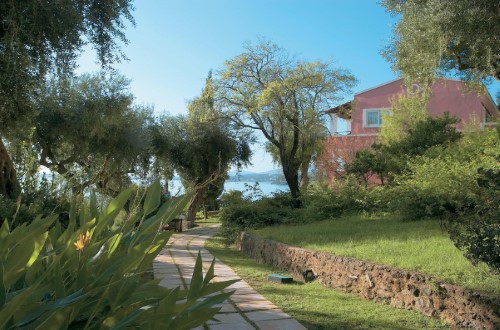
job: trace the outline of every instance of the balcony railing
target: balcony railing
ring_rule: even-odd
[[[341,135],[339,136],[347,135],[351,135],[351,131],[341,131],[339,132],[334,132],[333,136],[334,135]]]

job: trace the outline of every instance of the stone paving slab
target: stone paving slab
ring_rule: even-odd
[[[273,309],[277,309],[278,307],[272,303],[268,301],[249,301],[247,302],[237,303],[236,306],[240,311],[245,312],[261,310]]]
[[[246,323],[234,323],[230,324],[228,323],[212,324],[207,327],[211,330],[252,330],[257,329],[249,323],[245,322]],[[282,329],[280,330],[284,330],[286,329]]]
[[[234,291],[233,295],[225,302],[219,305],[221,309],[217,315],[203,326],[194,329],[227,330],[238,330],[255,329],[272,330],[276,329],[283,330],[303,330],[307,329],[257,292],[237,275],[232,269],[217,259],[215,265],[215,276],[214,281],[224,281],[232,279],[240,279],[240,281],[224,289],[224,292]],[[205,240],[218,233],[218,226],[212,226],[193,229],[172,235],[153,263],[154,274],[156,279],[161,279],[160,285],[165,287],[172,288],[179,286],[183,289],[190,284],[196,258],[199,251],[201,255],[205,272],[209,267],[214,257],[204,248]]]
[[[265,330],[301,330],[306,329],[305,327],[295,320],[288,318],[290,319],[274,320],[268,320],[255,322],[258,329]]]
[[[279,309],[269,309],[269,310],[250,312],[249,312],[245,314],[250,320],[255,321],[274,320],[291,318],[285,313]]]

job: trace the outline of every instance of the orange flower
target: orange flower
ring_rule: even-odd
[[[88,230],[85,235],[80,233],[79,238],[74,244],[76,248],[77,251],[83,250],[86,244],[90,242],[90,234]]]

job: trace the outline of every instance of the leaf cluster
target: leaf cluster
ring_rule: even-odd
[[[500,79],[500,21],[499,14],[500,6],[497,1],[483,0],[473,1],[459,0],[385,0],[380,2],[386,7],[388,11],[401,17],[395,28],[395,34],[391,44],[385,50],[385,55],[393,64],[395,71],[401,72],[409,84],[416,82],[427,83],[433,80],[435,74],[445,75],[451,72],[458,73],[468,80]]]
[[[64,177],[76,193],[81,192],[88,187],[99,188],[102,193],[114,196],[129,183],[128,173],[143,173],[147,169],[151,152],[148,127],[152,120],[152,112],[150,108],[133,105],[133,96],[129,90],[129,81],[120,75],[113,73],[109,75],[85,74],[79,77],[53,79],[47,83],[36,102],[37,110],[34,116],[34,127],[28,137],[21,131],[10,139],[13,154],[21,174],[25,173],[22,169],[28,167],[36,172],[41,165]]]
[[[369,175],[376,174],[382,181],[383,184],[385,180],[393,181],[395,175],[401,175],[409,170],[408,163],[416,157],[423,155],[427,152],[432,153],[431,149],[436,147],[445,148],[453,144],[462,138],[462,133],[456,131],[455,126],[459,119],[450,116],[446,113],[443,117],[432,117],[427,115],[425,119],[415,122],[412,127],[408,129],[405,135],[400,139],[388,144],[374,144],[371,150],[367,149],[357,152],[356,157],[353,163],[347,165],[347,172],[360,176],[367,184]]]
[[[188,116],[165,116],[159,119],[158,123],[153,128],[152,139],[155,153],[162,160],[170,164],[180,175],[186,186],[192,188],[205,182],[210,181],[207,193],[215,198],[220,195],[224,182],[227,177],[227,172],[231,166],[241,167],[248,164],[251,156],[250,144],[252,140],[249,135],[233,130],[226,119],[215,108],[212,81],[210,74],[201,95],[188,103]]]
[[[73,205],[68,226],[65,230],[56,221],[56,216],[40,217],[29,225],[22,225],[11,231],[6,220],[0,229],[0,328],[44,329],[48,327],[73,329],[138,327],[146,329],[189,329],[200,325],[211,318],[219,309],[212,307],[225,300],[230,293],[216,293],[235,281],[211,283],[214,276],[214,262],[203,278],[201,256],[197,259],[190,288],[186,291],[180,288],[170,289],[158,286],[160,280],[148,280],[145,274],[171,234],[170,232],[161,232],[160,228],[174,218],[185,206],[191,196],[174,199],[160,206],[161,188],[158,182],[147,189],[142,209],[124,215],[123,208],[133,195],[135,188],[131,187],[112,200],[104,210],[99,212],[95,196],[91,195],[89,204],[78,209],[78,205]],[[200,298],[210,295],[206,300]]]
[[[332,64],[318,61],[312,62],[297,60],[284,50],[266,39],[261,41],[256,45],[247,44],[243,53],[227,61],[224,68],[218,72],[218,77],[215,82],[215,98],[223,113],[235,127],[257,130],[261,132],[269,144],[268,150],[272,150],[281,164],[292,195],[297,201],[299,194],[298,170],[303,163],[309,163],[318,141],[323,136],[315,132],[324,132],[322,119],[326,111],[356,84],[356,80],[346,69],[335,68]]]
[[[37,109],[32,102],[37,96],[46,77],[53,73],[60,75],[71,74],[76,64],[76,59],[84,45],[93,45],[101,63],[105,67],[124,58],[120,50],[120,42],[127,42],[124,32],[126,20],[135,25],[131,12],[133,8],[130,0],[97,1],[77,0],[47,1],[41,2],[36,0],[20,1],[9,0],[0,2],[0,86],[0,128],[3,134],[14,126],[21,127],[33,119],[30,114]]]

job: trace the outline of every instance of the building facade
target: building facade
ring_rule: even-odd
[[[398,79],[355,94],[353,100],[328,110],[331,135],[325,140],[323,154],[318,160],[317,167],[321,175],[326,176],[331,179],[341,176],[344,170],[345,164],[350,163],[355,157],[357,151],[371,146],[376,140],[383,122],[383,115],[391,113],[391,104],[392,100],[408,93],[402,79]],[[447,113],[459,119],[457,129],[462,129],[467,123],[474,122],[478,124],[480,129],[496,125],[500,120],[500,113],[495,103],[484,86],[484,93],[479,94],[468,86],[463,81],[450,79],[442,79],[435,82],[431,87],[431,96],[427,105],[427,111],[433,116],[441,116]],[[414,84],[412,93],[418,92],[419,86]]]

